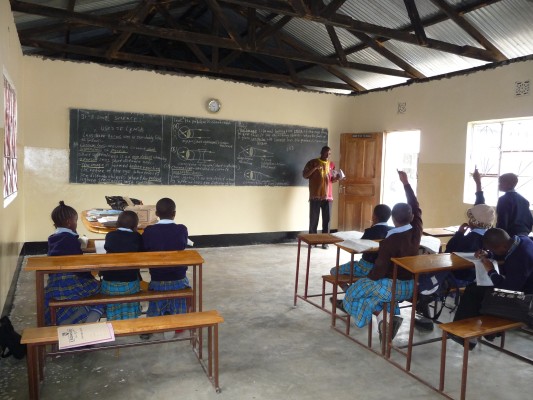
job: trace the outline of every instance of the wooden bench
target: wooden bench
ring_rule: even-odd
[[[218,355],[218,324],[225,321],[217,311],[193,312],[192,313],[114,321],[109,321],[113,326],[115,337],[127,336],[178,330],[194,330],[208,327],[208,362],[207,367],[203,364],[198,352],[196,354],[209,379],[217,392],[220,392],[219,382]],[[29,392],[29,399],[39,399],[39,385],[44,379],[44,359],[41,355],[41,351],[46,345],[58,345],[58,334],[56,326],[27,328],[23,330],[21,342],[27,345],[27,361]],[[134,343],[109,345],[85,349],[73,349],[58,351],[62,354],[101,350],[120,347],[131,347]],[[165,343],[169,341],[186,340],[191,340],[191,338],[154,341],[140,341],[135,344],[139,345],[159,343]]]
[[[461,400],[465,400],[469,349],[469,339],[500,333],[502,334],[501,339],[500,346],[503,350],[505,337],[505,331],[523,327],[523,323],[492,316],[481,316],[437,325],[443,330],[440,371],[439,391],[444,392],[444,386],[447,336],[449,334],[463,339],[464,352],[463,353],[463,361],[461,381]]]
[[[51,325],[56,325],[56,310],[60,307],[66,307],[87,306],[102,305],[114,303],[125,303],[136,302],[153,301],[173,299],[183,298],[187,299],[187,309],[190,309],[190,300],[194,294],[192,288],[179,289],[181,290],[165,291],[141,290],[140,292],[132,294],[114,295],[101,294],[101,293],[79,299],[72,299],[62,300],[50,299],[49,304],[51,321]]]

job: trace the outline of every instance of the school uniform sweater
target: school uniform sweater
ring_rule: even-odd
[[[503,229],[511,236],[518,235],[527,235],[531,232],[533,224],[533,217],[529,208],[529,204],[528,200],[515,191],[507,192],[499,198],[496,209],[497,217],[497,222],[496,227]]]
[[[132,232],[119,229],[108,233],[105,238],[105,242],[104,247],[107,253],[115,253],[138,252],[143,250],[143,243],[142,236],[137,232]],[[132,269],[130,270],[106,271],[101,273],[102,278],[107,281],[124,282],[131,282],[137,280],[139,277],[139,269]]]
[[[374,280],[378,280],[384,278],[392,279],[393,271],[393,264],[390,259],[393,257],[400,257],[413,256],[418,254],[423,228],[422,224],[421,211],[418,201],[410,185],[408,184],[404,186],[407,199],[407,203],[411,206],[413,214],[413,219],[411,223],[412,228],[406,231],[393,234],[381,241],[379,246],[378,255],[373,267],[369,273],[368,278]],[[409,280],[413,279],[412,274],[402,268],[398,268],[398,280]]]
[[[48,241],[48,256],[55,256],[76,255],[83,254],[80,243],[78,240],[79,236],[68,232],[58,232],[60,233],[55,233],[49,236]],[[94,279],[90,272],[78,272],[73,274],[81,278]]]
[[[186,225],[171,223],[163,223],[159,223],[146,227],[142,236],[145,251],[162,251],[183,250],[187,247],[188,231]],[[187,267],[166,267],[164,268],[154,268],[150,269],[150,273],[152,281],[172,281],[184,279],[186,276]]]
[[[505,289],[509,290],[525,292],[527,294],[533,294],[533,241],[527,236],[514,236],[515,243],[505,257],[504,263],[499,266],[500,273],[499,274],[494,270],[489,271],[489,276],[494,284],[495,288]]]
[[[393,229],[393,226],[384,225],[380,225],[376,224],[364,230],[363,237],[362,235],[361,239],[375,240],[380,240],[385,238],[389,230]],[[362,259],[373,264],[377,258],[377,252],[364,252],[362,255]]]

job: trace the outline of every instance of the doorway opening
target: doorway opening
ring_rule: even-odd
[[[417,193],[417,175],[418,159],[420,148],[420,130],[412,130],[410,131],[398,131],[386,132],[385,137],[383,175],[382,202],[388,205],[392,208],[396,203],[402,202],[406,202],[403,186],[399,180],[397,170],[402,170],[406,172],[414,192]]]

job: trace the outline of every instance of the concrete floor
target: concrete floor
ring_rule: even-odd
[[[204,259],[204,310],[217,309],[226,320],[220,327],[220,382],[222,393],[216,394],[187,343],[172,343],[123,349],[62,356],[47,359],[44,384],[41,388],[41,399],[176,399],[214,399],[218,400],[263,399],[318,399],[339,398],[362,399],[437,399],[443,397],[382,358],[330,329],[330,315],[300,300],[293,308],[294,281],[297,244],[285,244],[199,249]],[[533,366],[510,357],[486,346],[478,345],[470,354],[467,399],[530,399],[533,386]],[[11,318],[18,332],[35,324],[34,275],[21,271]],[[0,360],[0,400],[27,399],[26,362],[9,358]],[[422,378],[438,385],[440,342],[416,347],[414,351],[412,371]],[[335,261],[336,252],[333,245],[327,250],[313,249],[310,282],[311,292],[318,293],[321,288],[321,275],[327,273]],[[446,392],[458,399],[462,358],[462,347],[450,341],[448,345]],[[507,347],[533,358],[533,338],[520,332],[507,335]],[[404,323],[395,341],[398,345],[406,342],[409,309],[405,309]],[[440,336],[440,330],[436,328],[432,333],[416,333],[415,340]],[[352,333],[363,341],[366,337],[366,329],[353,328]],[[392,358],[403,365],[405,358],[394,351]],[[444,320],[451,316],[445,311]],[[376,333],[374,343],[379,343]]]

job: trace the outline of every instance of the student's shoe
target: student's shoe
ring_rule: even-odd
[[[433,331],[434,327],[433,321],[429,318],[423,317],[418,317],[418,315],[415,319],[415,327],[421,330],[426,331]]]
[[[448,337],[453,341],[461,345],[462,347],[464,344],[464,340],[461,338],[457,336],[449,334]],[[474,349],[476,347],[477,343],[477,339],[470,339],[468,343],[469,349],[470,351]]]
[[[328,249],[329,247],[329,245],[327,244],[322,244],[322,249]]]
[[[393,319],[393,326],[392,339],[394,339],[397,333],[398,332],[403,321],[403,318],[402,318],[398,316],[394,316]]]
[[[502,333],[495,333],[497,334],[493,334],[484,336],[484,339],[490,342],[492,342],[497,338],[502,336]]]
[[[344,308],[343,304],[343,300],[337,300],[336,303],[336,308],[344,312],[345,313],[347,313],[345,309]],[[333,297],[330,297],[330,301],[333,305]]]
[[[382,334],[383,324],[383,320],[382,320],[378,322],[378,332],[380,344],[382,341]]]
[[[138,337],[140,337],[140,339],[144,340],[148,340],[154,335],[150,333],[146,334],[142,334]]]

